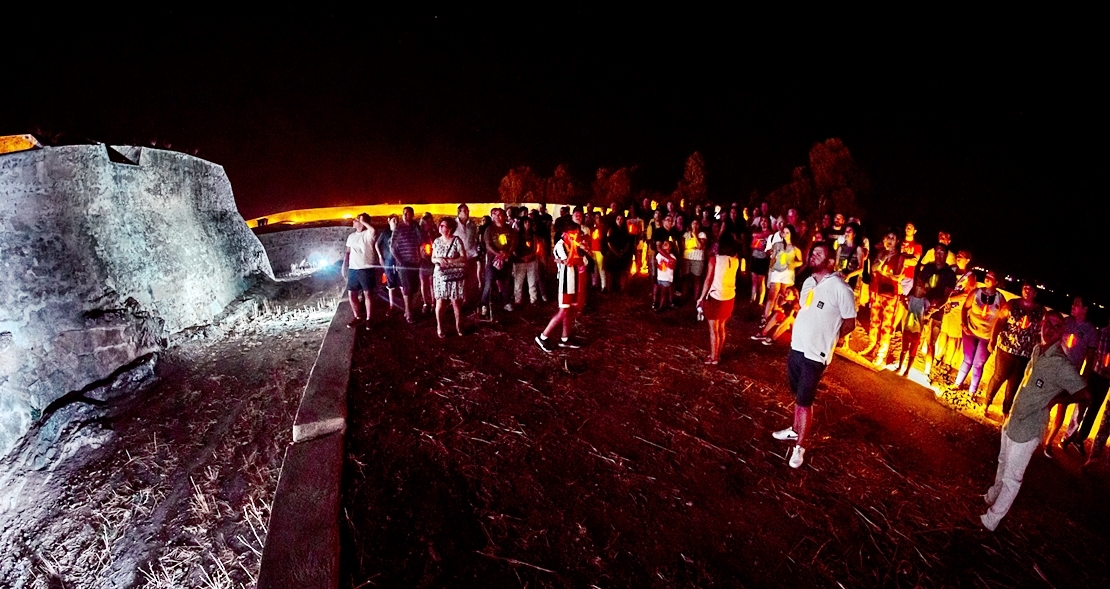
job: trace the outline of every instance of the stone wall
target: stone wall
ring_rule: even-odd
[[[264,247],[274,272],[279,275],[289,274],[293,266],[322,261],[326,264],[342,262],[346,249],[346,238],[355,231],[349,225],[328,227],[313,227],[283,230],[258,234],[258,238]]]
[[[181,153],[127,146],[114,147],[113,159],[103,144],[45,148],[0,156],[0,455],[4,455],[49,405],[67,394],[93,385],[139,357],[162,346],[167,335],[211,321],[258,276],[273,276],[264,250],[236,209],[230,183],[221,166]]]

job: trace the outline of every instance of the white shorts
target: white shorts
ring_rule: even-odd
[[[787,270],[779,271],[771,270],[768,274],[768,283],[773,284],[783,284],[791,287],[794,283],[794,272]]]

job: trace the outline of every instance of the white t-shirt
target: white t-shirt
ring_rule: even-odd
[[[658,282],[673,282],[674,278],[674,268],[665,262],[668,260],[660,253],[656,253],[657,279]]]
[[[826,365],[830,364],[843,320],[856,318],[855,295],[839,274],[828,274],[819,284],[813,276],[808,277],[802,286],[799,299],[800,306],[794,323],[791,348],[804,354],[806,358]]]
[[[372,227],[363,231],[354,233],[348,236],[346,246],[350,252],[348,268],[354,270],[365,269],[381,265],[375,248],[376,232]]]

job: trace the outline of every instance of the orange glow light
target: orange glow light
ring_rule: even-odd
[[[1068,335],[1065,343],[1066,347],[1071,348],[1075,346],[1077,338],[1075,333]]]
[[[425,255],[431,255],[432,251],[432,247],[431,244],[430,244],[425,243],[423,247]]]

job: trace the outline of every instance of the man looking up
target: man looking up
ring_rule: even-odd
[[[1010,508],[1020,489],[1024,473],[1045,432],[1051,408],[1056,404],[1064,405],[1089,399],[1086,384],[1060,344],[1064,331],[1064,319],[1057,311],[1048,311],[1042,321],[1040,332],[1041,345],[1035,347],[1010,413],[1002,427],[998,466],[994,483],[982,498],[990,509],[978,519],[986,529],[994,531]]]
[[[812,406],[818,383],[826,367],[831,361],[836,342],[854,329],[856,313],[853,291],[834,270],[835,260],[827,243],[818,242],[811,248],[808,264],[812,273],[803,284],[799,296],[800,307],[795,320],[790,350],[787,360],[787,381],[795,401],[794,426],[773,433],[774,439],[795,441],[795,445],[789,459],[789,467],[799,468],[804,460],[805,444],[812,425]]]
[[[380,280],[380,270],[382,264],[375,246],[376,232],[370,223],[370,217],[365,213],[361,213],[351,223],[356,232],[348,236],[346,243],[346,251],[343,262],[342,273],[346,278],[350,304],[354,318],[347,326],[352,328],[364,321],[370,321],[372,308],[373,290]],[[360,318],[360,305],[358,299],[360,291],[364,295],[365,314]]]

